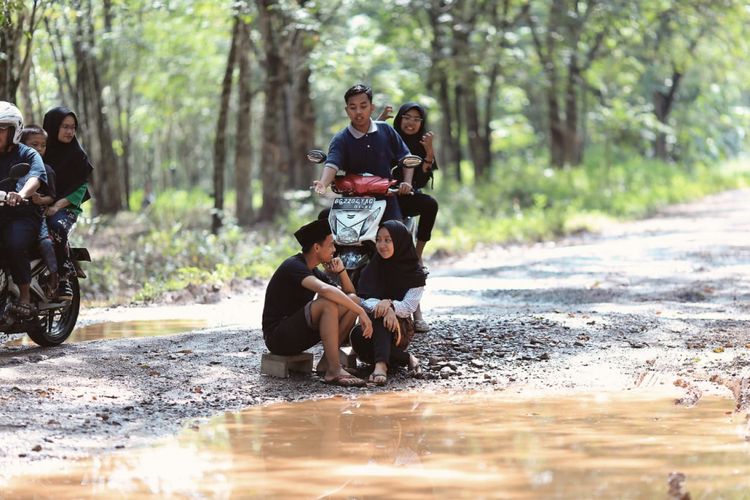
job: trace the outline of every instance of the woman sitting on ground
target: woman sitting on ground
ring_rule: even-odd
[[[377,253],[363,271],[358,284],[358,295],[363,298],[361,304],[373,320],[373,331],[371,336],[365,337],[359,327],[353,328],[350,338],[352,346],[360,360],[375,365],[369,380],[379,385],[385,385],[389,366],[406,365],[414,375],[419,375],[420,371],[419,361],[415,356],[394,345],[394,335],[398,332],[399,326],[398,318],[409,318],[419,305],[425,284],[425,274],[420,264],[408,230],[401,222],[392,220],[383,223],[377,233],[376,242]]]

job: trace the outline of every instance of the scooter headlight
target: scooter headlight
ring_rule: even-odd
[[[365,221],[362,226],[360,230],[360,236],[366,234],[370,227],[374,224],[379,220],[379,215],[382,209],[378,207]]]
[[[358,236],[357,231],[350,227],[342,227],[337,234],[337,238],[340,243],[345,244],[350,244],[358,242]]]

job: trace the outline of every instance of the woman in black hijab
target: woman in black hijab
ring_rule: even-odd
[[[370,381],[382,386],[386,383],[388,365],[407,365],[414,374],[420,373],[419,361],[415,356],[394,345],[393,337],[398,328],[398,317],[405,318],[410,317],[418,307],[425,285],[425,274],[419,262],[409,231],[401,222],[392,220],[383,223],[377,233],[376,242],[377,252],[361,274],[358,285],[358,295],[363,298],[361,305],[373,319],[373,331],[371,337],[365,337],[359,327],[353,329],[350,338],[353,349],[361,360],[375,365]]]
[[[407,102],[400,107],[394,119],[393,125],[408,147],[411,153],[419,156],[425,160],[420,168],[403,170],[398,166],[394,172],[394,177],[404,182],[400,186],[398,199],[403,215],[408,216],[420,215],[417,230],[416,252],[421,264],[424,247],[431,237],[438,210],[438,202],[432,197],[422,191],[432,179],[434,170],[438,169],[433,148],[433,142],[434,134],[427,129],[427,117],[425,109],[416,102]],[[424,320],[419,308],[415,313],[414,318],[416,331],[423,332],[429,331],[429,326]]]
[[[68,258],[68,236],[81,212],[81,204],[89,199],[88,182],[92,169],[86,153],[77,140],[78,119],[74,112],[65,107],[56,107],[48,111],[44,116],[43,127],[48,135],[47,147],[44,158],[45,162],[51,166],[55,173],[57,199],[45,212],[50,233],[55,240],[55,247],[62,279],[58,289],[58,296],[64,300],[73,296],[68,282],[64,278],[64,273],[75,272]]]

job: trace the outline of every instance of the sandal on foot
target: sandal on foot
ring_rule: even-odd
[[[357,368],[353,368],[342,366],[342,369],[351,375],[357,376]],[[316,375],[320,376],[324,376],[327,370],[327,367],[326,367],[322,369],[318,367],[317,366],[314,371]]]
[[[369,378],[369,381],[375,384],[375,385],[382,386],[386,385],[387,379],[387,374],[383,373],[372,373]]]
[[[24,320],[31,319],[36,312],[36,308],[32,304],[28,303],[20,302],[13,302],[10,307],[10,312],[17,318],[15,319]]]
[[[366,386],[366,382],[360,378],[350,375],[339,375],[331,379],[323,379],[323,383],[330,385],[335,385],[343,387],[362,387]]]
[[[423,333],[431,331],[430,330],[430,325],[423,319],[417,319],[419,320],[414,320],[414,328],[415,332]]]

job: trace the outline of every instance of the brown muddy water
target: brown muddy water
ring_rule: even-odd
[[[206,321],[173,319],[175,320],[147,320],[116,322],[107,322],[91,324],[74,329],[71,335],[65,343],[72,343],[96,340],[108,340],[125,338],[148,337],[178,334],[207,327],[210,324]],[[6,341],[3,346],[35,345],[29,337],[25,335],[24,336]]]
[[[251,408],[241,412],[225,414],[201,425],[189,424],[180,435],[149,448],[135,449],[79,462],[59,461],[35,468],[34,475],[13,476],[0,472],[0,496],[50,498],[161,498],[178,497],[247,498],[668,498],[668,474],[678,471],[686,475],[682,492],[689,492],[693,500],[704,498],[750,499],[750,431],[746,415],[734,413],[732,400],[708,397],[692,408],[680,407],[664,395],[627,393],[558,397],[520,397],[502,393],[451,394],[385,393],[353,399],[341,398]]]

